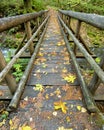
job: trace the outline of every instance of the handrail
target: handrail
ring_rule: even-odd
[[[95,72],[93,76],[96,75],[97,75],[97,76],[99,80],[97,82],[99,81],[103,83],[104,83],[104,72],[102,66],[103,65],[99,66],[88,52],[84,47],[79,39],[80,33],[79,34],[80,30],[81,24],[82,21],[80,19],[76,18],[76,20],[78,20],[75,33],[73,33],[73,30],[70,25],[70,20],[71,16],[67,15],[70,17],[63,17],[65,14],[64,13],[59,11],[60,13],[60,15],[58,15],[58,19],[59,21],[62,34],[63,34],[64,40],[66,44],[68,51],[69,52],[71,57],[76,70],[76,71],[79,81],[83,95],[87,108],[90,112],[95,112],[99,113],[100,111],[98,107],[97,107],[94,99],[94,95],[92,96],[93,93],[92,92],[93,90],[92,91],[90,90],[88,85],[85,81],[82,74],[81,75],[80,67],[76,59],[76,50],[74,53],[74,49],[76,48],[73,49],[73,51],[70,45],[70,37],[71,39],[75,44],[74,47],[75,47],[78,47],[80,51],[81,51],[83,55],[94,70],[94,72]],[[95,86],[91,89],[96,89],[94,90],[95,92],[98,87],[97,85],[96,88],[95,87]],[[104,119],[103,115],[101,113],[101,118]],[[104,60],[102,61],[104,65]],[[65,34],[66,32],[67,36]],[[94,81],[93,83],[95,83]],[[92,82],[92,79],[91,80]]]
[[[29,46],[33,40],[37,35],[39,33],[40,29],[42,29],[44,25],[45,25],[47,21],[49,16],[47,16],[47,17],[39,27],[35,33],[34,33],[30,39],[25,45],[21,50],[20,48],[20,50],[11,60],[7,65],[2,71],[0,74],[0,82],[1,82],[9,71],[12,67],[13,65],[16,61],[23,53]]]
[[[1,18],[0,21],[0,32],[2,32],[13,27],[17,26],[18,25],[26,22],[36,18],[40,16],[46,12],[48,11],[46,10],[44,11],[37,12],[33,13],[30,13],[22,15],[14,16],[5,18]]]
[[[69,11],[63,10],[59,10],[59,12],[65,15],[79,20],[83,22],[87,23],[100,29],[104,29],[104,16],[99,15],[95,14],[84,13],[80,12]]]
[[[98,64],[97,66],[97,64],[94,60],[86,50],[83,46],[74,35],[70,29],[69,31],[69,29],[64,23],[62,19],[60,17],[60,20],[64,27],[67,31],[73,40],[74,42],[78,47],[85,57],[92,67],[96,73],[103,83],[104,83],[104,72],[99,66]]]
[[[92,112],[96,112],[97,111],[97,107],[96,109],[95,104],[94,99],[93,99],[91,94],[87,87],[87,86],[82,75],[81,76],[81,72],[79,68],[80,68],[78,63],[77,62],[75,55],[71,47],[67,38],[65,34],[65,32],[64,32],[62,27],[63,26],[64,26],[64,24],[60,17],[60,15],[58,18],[60,22],[60,26],[62,34],[63,34],[64,40],[66,44],[68,51],[69,52],[71,57],[73,61],[73,63],[75,67],[79,81],[79,83],[80,83],[83,94],[87,107],[88,110]],[[62,24],[62,25],[61,27],[61,22]]]
[[[45,28],[49,18],[49,15],[47,15],[48,10],[44,10],[46,11],[42,11],[35,13],[30,13],[22,15],[14,16],[6,18],[1,18],[0,21],[0,32],[2,32],[6,30],[21,24],[24,23],[25,25],[25,30],[29,30],[24,34],[26,34],[28,38],[27,39],[27,43],[22,47],[23,41],[21,44],[21,48],[20,46],[17,52],[13,57],[7,65],[4,57],[2,53],[0,53],[0,57],[1,61],[0,66],[1,66],[0,75],[0,82],[5,79],[6,79],[6,82],[12,95],[15,93],[18,87],[18,85],[15,80],[15,79],[12,75],[12,73],[10,71],[13,66],[13,65],[17,60],[23,53],[28,47],[30,51],[30,53],[31,57],[33,53],[31,52],[33,51],[34,53],[34,49],[33,45],[34,47],[33,41],[36,36],[39,38],[41,37],[40,32],[43,32],[44,26]],[[33,20],[37,22],[36,26],[33,28],[37,28],[35,29],[33,29],[33,33],[32,34],[34,35],[31,35],[31,31],[30,20]],[[32,50],[33,48],[33,50],[31,51],[31,47],[33,47]],[[22,39],[25,39],[26,37],[24,38]],[[12,76],[13,78],[11,79]]]

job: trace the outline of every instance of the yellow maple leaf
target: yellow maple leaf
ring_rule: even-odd
[[[12,125],[13,125],[13,124],[12,120],[9,120],[9,124]]]
[[[80,112],[81,109],[81,106],[77,106],[77,108]]]
[[[42,91],[43,90],[43,86],[40,84],[36,84],[34,88],[33,89],[37,91]]]
[[[56,130],[74,130],[71,128],[65,128],[62,126],[63,127],[58,127],[58,129]]]
[[[5,125],[6,120],[4,118],[2,122],[0,122],[0,127],[4,125]]]
[[[76,76],[74,75],[69,75],[65,77],[64,76],[64,80],[68,81],[66,82],[74,83],[74,82],[76,78]]]
[[[66,73],[67,71],[67,69],[65,68],[61,70],[63,71],[61,72]]]
[[[65,105],[68,103],[60,101],[58,102],[54,102],[54,106],[55,110],[61,109],[64,114],[65,112],[65,115],[68,109]]]
[[[23,126],[22,129],[23,130],[32,130],[31,127],[27,126]]]
[[[38,56],[43,56],[44,54],[40,52],[39,51]]]

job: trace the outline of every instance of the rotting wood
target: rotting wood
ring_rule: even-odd
[[[39,41],[36,46],[33,54],[25,71],[23,77],[22,77],[17,89],[17,90],[12,99],[7,110],[10,111],[16,109],[20,99],[23,93],[24,88],[25,90],[25,86],[28,76],[29,76],[29,72],[30,72],[33,65],[35,59],[40,47],[42,41],[47,28],[48,23],[47,23],[45,28]],[[48,20],[49,18],[49,16],[45,22],[45,24]]]
[[[104,72],[103,71],[91,56],[86,50],[83,46],[74,35],[70,29],[65,25],[62,19],[60,19],[61,23],[64,24],[64,27],[67,31],[73,40],[74,42],[78,47],[85,57],[91,66],[97,74],[99,78],[100,78],[103,83],[104,83]]]
[[[84,98],[87,108],[90,112],[97,112],[97,108],[95,104],[95,102],[89,90],[88,90],[85,82],[82,75],[81,76],[80,68],[78,64],[74,54],[66,37],[64,31],[63,31],[61,26],[60,25],[62,33],[64,37],[64,38],[68,51],[69,52],[74,64],[77,74],[81,87]],[[65,26],[61,19],[59,18],[61,17],[58,17],[62,25]]]
[[[5,77],[5,80],[8,86],[11,93],[12,94],[14,94],[17,88],[16,80],[15,80],[10,71],[9,71]],[[5,68],[7,64],[3,55],[0,49],[0,71],[1,71]]]
[[[33,34],[31,38],[24,46],[11,60],[8,64],[2,71],[0,74],[0,82],[1,82],[9,71],[12,67],[13,65],[16,61],[23,53],[29,46],[31,44],[31,40],[32,42],[37,35],[40,30],[44,25],[47,21],[49,16],[47,16],[47,17],[39,27],[35,33]]]

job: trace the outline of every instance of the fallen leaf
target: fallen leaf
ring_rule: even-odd
[[[9,120],[9,124],[10,126],[14,124],[13,123],[12,120]]]
[[[62,90],[66,92],[69,88],[69,85],[66,84],[66,85],[62,87]]]
[[[76,78],[76,76],[74,75],[69,75],[65,77],[64,76],[64,80],[68,81],[66,82],[74,83],[74,82]]]
[[[0,90],[0,96],[4,96],[4,92]]]
[[[27,95],[24,99],[24,101],[28,101],[28,97]]]
[[[66,113],[68,109],[65,105],[68,103],[60,101],[58,102],[54,102],[54,106],[55,110],[61,109],[64,114],[66,114]]]
[[[58,41],[57,46],[62,46],[61,42],[59,42]]]
[[[10,130],[15,130],[16,128],[12,120],[9,120]]]
[[[66,73],[67,71],[67,69],[65,68],[61,70],[63,71],[61,72]]]
[[[59,88],[58,87],[54,93],[58,96],[62,93],[61,92]]]
[[[58,127],[58,129],[56,130],[74,130],[71,128],[65,128],[62,126],[63,127]]]
[[[81,110],[81,106],[77,106],[77,108],[80,112]]]
[[[57,112],[55,110],[52,114],[55,116],[57,116]]]
[[[75,107],[73,106],[75,105],[71,104],[71,108]]]
[[[45,97],[47,99],[49,99],[49,94],[46,94]]]
[[[20,108],[25,108],[28,103],[28,102],[24,100],[20,102]]]
[[[42,63],[42,67],[45,68],[48,66],[44,63]]]
[[[32,130],[30,126],[24,126],[23,125],[22,130]]]
[[[84,114],[87,110],[83,107],[81,109],[82,114],[83,112]]]
[[[69,116],[67,116],[66,119],[67,122],[70,122],[71,120]]]
[[[34,88],[33,89],[37,91],[42,91],[43,90],[43,86],[40,84],[36,84]]]
[[[39,59],[38,57],[38,62],[41,61],[39,62],[43,62],[42,63],[47,61],[44,57],[40,57]]]
[[[0,127],[4,125],[5,125],[6,120],[4,118],[2,122],[0,122]]]
[[[43,56],[44,54],[40,52],[39,51],[38,56]]]

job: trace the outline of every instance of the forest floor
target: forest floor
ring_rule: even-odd
[[[34,61],[34,67],[36,67],[31,75],[29,80],[27,84],[31,81],[31,76],[37,77],[34,79],[37,83],[32,86],[34,86],[23,100],[22,98],[17,108],[18,109],[13,112],[9,113],[9,116],[6,121],[5,119],[1,122],[0,123],[0,130],[100,130],[100,128],[96,125],[97,119],[96,115],[93,113],[88,113],[85,107],[85,106],[81,92],[80,87],[78,84],[77,77],[74,70],[73,65],[71,62],[71,60],[66,48],[63,38],[60,31],[57,19],[57,13],[51,9],[50,13],[51,15],[48,27],[44,38],[38,55],[36,61]],[[47,86],[41,79],[40,73],[44,74],[44,78],[46,76],[45,82],[48,82]],[[48,75],[51,75],[48,73],[54,74],[53,79],[55,80],[48,80]],[[55,77],[55,75],[59,75],[58,74],[62,76]],[[38,67],[41,66],[42,68]],[[29,85],[26,86],[29,87]]]

